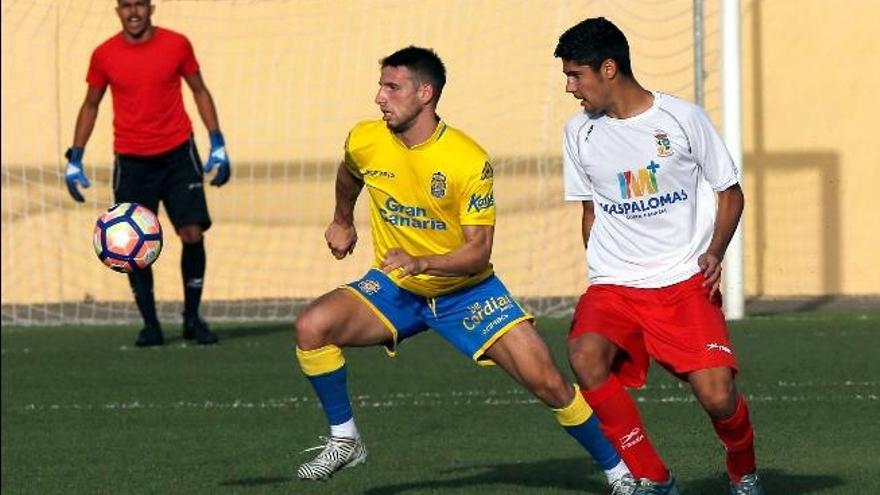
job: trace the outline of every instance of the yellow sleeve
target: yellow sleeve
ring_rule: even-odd
[[[346,139],[344,147],[344,165],[353,176],[359,179],[363,179],[363,176],[359,166],[352,153],[350,144],[353,130],[349,132],[349,133]]]
[[[494,225],[496,213],[493,187],[494,183],[493,168],[487,160],[482,167],[476,167],[467,177],[460,200],[460,224],[465,225]]]

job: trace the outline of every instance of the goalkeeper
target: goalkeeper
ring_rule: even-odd
[[[214,344],[218,339],[199,316],[206,261],[203,234],[211,225],[203,184],[203,173],[218,169],[211,185],[222,186],[230,179],[230,166],[213,99],[202,79],[192,46],[186,36],[150,24],[154,8],[149,0],[118,0],[116,8],[123,30],[97,47],[92,54],[87,76],[88,89],[76,122],[73,145],[67,151],[66,183],[71,196],[78,202],[85,201],[77,186],[90,187],[83,169],[84,148],[93,130],[101,100],[109,86],[113,95],[115,160],[112,184],[115,202],[137,202],[157,213],[161,199],[183,245],[181,262],[184,290],[184,315],[183,336],[200,344]],[[137,305],[145,323],[137,338],[137,347],[163,345],[164,338],[155,307],[152,270],[148,268],[128,275]],[[209,159],[203,170],[193,139],[191,122],[184,110],[181,89],[181,77],[190,88],[200,115],[210,134],[211,150]]]
[[[576,387],[564,379],[532,323],[533,318],[516,302],[494,272],[489,260],[492,249],[495,215],[492,168],[483,149],[462,132],[447,125],[434,113],[446,79],[443,63],[432,50],[410,46],[382,59],[379,86],[375,99],[383,119],[359,123],[350,131],[345,146],[345,158],[337,173],[335,214],[325,234],[329,250],[339,260],[353,251],[357,240],[353,212],[356,200],[365,184],[369,193],[375,259],[373,267],[362,278],[319,297],[296,319],[297,355],[300,366],[316,392],[331,428],[316,457],[300,466],[298,476],[303,479],[325,479],[338,470],[363,463],[368,454],[355,424],[346,384],[347,367],[340,347],[383,345],[392,356],[401,342],[430,328],[465,355],[480,364],[497,364],[553,410],[560,425],[576,439],[606,472],[614,494],[625,494],[631,485],[628,469],[602,434],[597,420]]]

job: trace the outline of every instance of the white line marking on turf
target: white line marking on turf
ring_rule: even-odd
[[[368,395],[360,395],[352,398],[353,405],[357,408],[371,408],[375,409],[405,407],[474,406],[511,406],[539,404],[538,400],[518,390],[500,392],[495,390],[481,391],[469,391],[406,393],[396,393],[375,397]],[[25,411],[93,410],[198,409],[206,410],[247,409],[297,409],[303,407],[321,407],[315,398],[303,396],[267,399],[254,401],[239,399],[231,401],[178,401],[167,403],[153,403],[136,400],[125,402],[111,402],[100,404],[41,404],[31,403],[19,408]],[[880,402],[880,395],[873,393],[854,393],[856,394],[820,395],[781,395],[751,394],[746,397],[752,403],[776,402],[821,403],[846,401],[869,402]],[[658,397],[636,397],[638,403],[662,404],[670,404],[695,402],[695,397],[689,395],[670,395]]]

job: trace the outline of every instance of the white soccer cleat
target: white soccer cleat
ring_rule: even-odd
[[[610,488],[609,495],[633,495],[637,487],[637,482],[631,474],[628,473],[610,483]]]
[[[297,470],[298,478],[305,480],[325,480],[341,469],[353,467],[365,462],[367,455],[367,451],[364,444],[360,438],[318,436],[323,444],[303,451],[303,453],[320,449],[322,450],[314,459],[303,464]]]

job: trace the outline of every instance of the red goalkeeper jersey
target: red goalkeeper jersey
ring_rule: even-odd
[[[144,43],[129,43],[121,32],[107,40],[95,49],[92,55],[86,81],[91,86],[99,88],[110,86],[113,102],[114,151],[121,154],[149,156],[159,154],[174,148],[188,139],[192,133],[192,124],[184,109],[181,87],[181,78],[198,72],[199,68],[191,43],[184,35],[155,26],[153,36]]]

